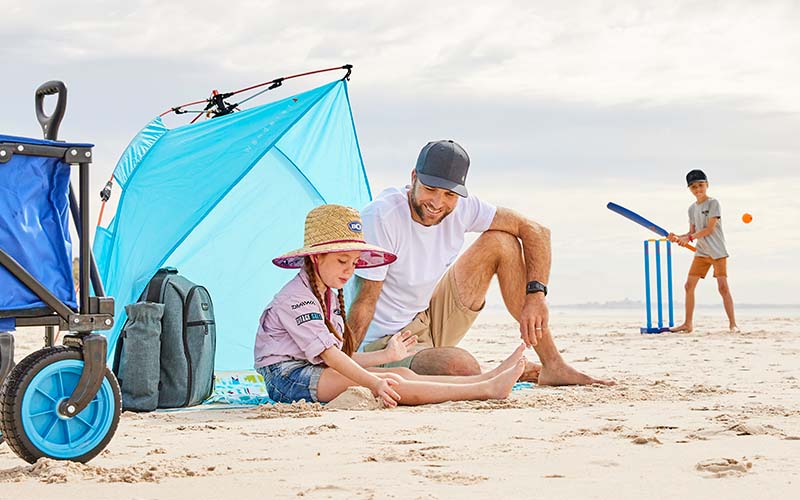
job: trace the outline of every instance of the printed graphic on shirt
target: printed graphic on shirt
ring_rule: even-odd
[[[310,321],[317,320],[322,320],[322,314],[314,312],[312,313],[304,314],[296,317],[296,321],[298,326]]]
[[[298,309],[304,306],[311,305],[315,305],[315,302],[311,300],[307,300],[294,304],[291,305],[291,309],[294,310]]]
[[[334,309],[333,313],[340,316],[343,316],[341,309],[337,308],[335,309]]]

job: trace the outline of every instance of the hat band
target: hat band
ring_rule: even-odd
[[[343,239],[341,240],[335,240],[318,243],[310,245],[311,248],[325,245],[341,243],[358,243],[365,244],[365,241],[360,239]]]

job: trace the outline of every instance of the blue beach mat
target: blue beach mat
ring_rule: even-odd
[[[269,396],[262,376],[254,370],[243,370],[241,371],[223,371],[215,372],[215,385],[213,393],[203,404],[218,404],[251,405],[272,404],[276,403]]]

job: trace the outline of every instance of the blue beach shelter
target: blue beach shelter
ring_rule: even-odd
[[[327,202],[362,208],[371,197],[350,108],[347,83],[340,80],[282,100],[213,119],[169,129],[159,117],[151,122],[135,137],[118,162],[113,175],[122,191],[114,218],[105,229],[98,226],[93,247],[106,293],[116,299],[116,327],[108,334],[110,357],[126,318],[124,306],[136,301],[158,268],[169,266],[208,289],[214,301],[217,331],[216,370],[243,370],[253,366],[253,345],[261,311],[294,272],[276,268],[270,260],[285,251],[302,245],[305,214],[313,207]]]

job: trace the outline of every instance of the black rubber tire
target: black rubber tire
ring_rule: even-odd
[[[85,463],[99,454],[107,445],[113,437],[118,425],[122,406],[120,388],[117,380],[110,369],[106,368],[105,378],[109,382],[114,399],[114,408],[111,426],[101,442],[82,455],[73,457],[53,457],[39,449],[27,436],[23,427],[21,413],[22,400],[26,390],[33,379],[41,370],[53,363],[64,360],[83,360],[82,351],[76,348],[64,346],[55,346],[42,349],[31,354],[22,360],[8,375],[0,388],[0,432],[5,438],[10,448],[22,459],[32,464],[42,457],[62,459]]]

